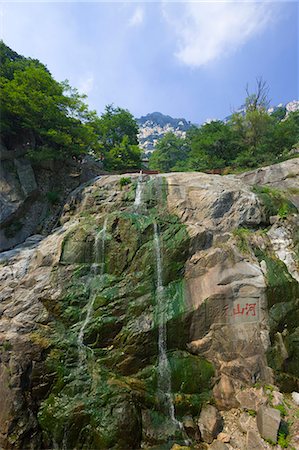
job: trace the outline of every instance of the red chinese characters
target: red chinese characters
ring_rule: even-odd
[[[252,316],[256,316],[256,308],[257,304],[255,303],[246,303],[245,307],[241,307],[241,306],[238,302],[236,306],[233,309],[232,315],[234,316],[241,315]]]

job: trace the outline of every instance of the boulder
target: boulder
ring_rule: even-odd
[[[222,417],[218,411],[215,407],[211,405],[206,405],[202,410],[198,421],[198,425],[201,433],[202,440],[208,443],[212,443],[213,441],[221,431],[223,427],[223,421]]]
[[[230,378],[225,375],[222,375],[220,380],[218,384],[214,386],[213,390],[213,394],[217,407],[224,410],[233,408],[239,405],[238,401],[236,400],[234,387]]]
[[[256,420],[258,429],[261,436],[266,440],[276,443],[277,441],[277,435],[281,420],[280,416],[280,412],[276,409],[264,406],[261,406],[258,410]]]
[[[249,429],[251,429],[255,428],[256,424],[255,422],[255,418],[246,413],[241,413],[237,423],[238,425],[238,427],[242,433],[246,433]]]
[[[120,190],[121,176],[105,176],[79,189],[70,197],[63,218],[63,226],[41,241],[39,236],[30,238],[23,246],[1,255],[0,277],[3,287],[0,311],[0,383],[0,448],[51,448],[55,446],[73,448],[145,448],[183,441],[187,436],[194,446],[244,449],[247,432],[253,430],[258,437],[256,419],[245,412],[240,424],[242,433],[235,429],[240,411],[224,412],[227,433],[232,436],[228,445],[225,441],[229,438],[221,434],[222,419],[215,406],[205,406],[198,417],[202,403],[209,401],[212,388],[217,408],[225,410],[242,405],[243,409],[258,409],[262,406],[255,390],[245,390],[236,398],[241,386],[249,386],[256,382],[273,383],[268,375],[267,351],[271,345],[269,337],[281,330],[280,341],[291,355],[290,340],[279,323],[271,334],[267,312],[268,276],[271,272],[268,262],[274,263],[266,251],[272,252],[273,246],[266,235],[258,229],[259,223],[264,224],[260,202],[250,188],[235,176],[223,177],[197,173],[159,175],[144,183],[147,215],[137,214],[132,209],[138,176],[130,174],[132,183]],[[167,333],[165,338],[172,397],[177,417],[183,417],[184,429],[179,430],[176,422],[170,420],[168,407],[164,412],[164,396],[157,396],[158,327],[161,312],[157,305],[157,251],[153,230],[153,220],[157,221],[161,251],[164,311],[162,317]],[[84,347],[89,358],[95,358],[96,364],[85,364],[78,370],[78,332],[84,329]],[[96,243],[106,217],[108,221],[104,248]],[[275,300],[283,299],[281,278],[274,278]],[[100,254],[106,262],[106,272],[102,276],[94,268]],[[253,238],[262,252],[263,271],[251,245]],[[260,429],[264,430],[267,421],[262,416]],[[37,180],[40,187],[40,173],[35,173]],[[255,439],[252,449],[262,440]],[[199,443],[200,431],[205,442]],[[254,438],[249,433],[248,439],[251,443]],[[281,266],[274,265],[276,274]],[[293,332],[294,353],[296,336]],[[281,317],[279,306],[275,313]]]
[[[293,401],[299,406],[299,393],[297,392],[292,392],[292,395],[291,393]]]
[[[226,443],[230,442],[230,437],[227,433],[221,432],[220,432],[217,437],[217,441],[218,440],[222,442]]]
[[[283,404],[283,400],[284,398],[282,393],[278,391],[273,391],[272,394],[272,404],[273,406],[277,406]]]
[[[240,408],[244,410],[250,410],[257,411],[259,407],[260,406],[266,402],[266,398],[263,394],[263,390],[262,388],[258,390],[257,390],[253,388],[249,388],[242,391],[240,391],[236,396],[236,398],[240,404]]]
[[[201,440],[200,439],[200,434],[198,426],[192,416],[185,416],[182,421],[184,428],[184,429],[189,437],[197,441]]]
[[[264,448],[263,442],[259,435],[254,431],[252,430],[248,430],[246,437],[246,445],[245,450],[263,450]]]
[[[20,159],[15,159],[14,162],[22,189],[24,194],[26,197],[30,196],[37,191],[38,188],[37,185],[33,169],[31,165],[30,161],[27,160],[23,158],[18,158]]]
[[[209,449],[214,450],[228,450],[229,448],[226,444],[218,440],[215,440],[209,447]]]

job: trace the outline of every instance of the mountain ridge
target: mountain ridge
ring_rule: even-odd
[[[185,137],[187,131],[193,126],[199,126],[183,118],[173,118],[172,116],[161,113],[162,112],[154,111],[156,112],[149,113],[136,119],[139,129],[138,138],[140,146],[144,152],[145,156],[150,156],[159,140],[163,138],[166,133],[171,132],[180,137]],[[268,114],[275,114],[279,109],[283,109],[286,115],[290,113],[299,110],[299,100],[293,100],[285,104],[281,103],[276,106],[272,106],[268,108]],[[243,105],[234,112],[238,113],[245,114],[245,106]],[[213,119],[216,120],[220,120],[224,122],[229,121],[232,115],[229,115],[222,119]],[[203,124],[212,121],[207,119]]]

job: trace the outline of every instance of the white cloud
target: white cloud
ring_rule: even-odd
[[[135,10],[129,21],[129,26],[133,27],[138,26],[139,26],[143,23],[144,19],[144,9],[139,6],[135,9]]]
[[[204,66],[224,56],[231,54],[240,48],[250,39],[266,28],[273,16],[271,2],[231,2],[224,1],[220,2],[212,2],[186,3],[182,5],[163,3],[163,16],[171,27],[177,38],[177,48],[175,55],[181,62],[189,66],[196,67]]]
[[[94,86],[94,76],[93,74],[89,74],[83,78],[79,81],[78,89],[80,93],[88,95],[92,90]]]

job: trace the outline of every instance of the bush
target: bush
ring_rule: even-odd
[[[264,206],[267,217],[271,216],[278,215],[282,218],[286,218],[290,214],[297,212],[297,208],[293,205],[293,203],[286,198],[284,192],[278,189],[267,187],[269,186],[254,186],[252,190],[260,199]]]
[[[46,193],[47,200],[52,204],[53,204],[53,205],[58,203],[60,199],[58,192],[54,191],[50,191]]]
[[[236,238],[237,244],[238,249],[243,253],[247,253],[250,251],[248,239],[251,233],[252,233],[251,230],[250,230],[246,228],[240,227],[236,229],[233,232],[234,237]]]
[[[122,177],[119,181],[119,183],[121,187],[122,189],[122,187],[130,184],[131,182],[131,178],[129,177]]]
[[[289,427],[288,423],[282,420],[278,431],[278,444],[283,448],[288,448],[290,439],[289,431]]]

